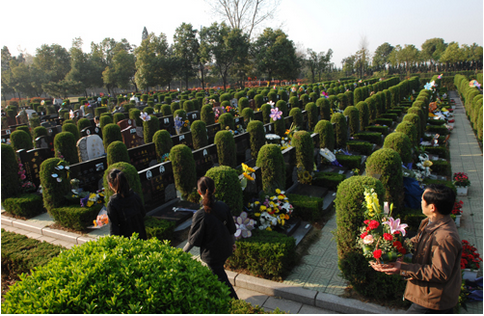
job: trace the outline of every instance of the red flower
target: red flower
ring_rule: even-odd
[[[369,233],[365,232],[361,234],[360,237],[362,239],[364,239],[368,234]]]
[[[365,219],[364,224],[368,225],[370,221],[371,220],[366,220]]]
[[[384,232],[383,237],[384,239],[390,241],[394,238],[393,237],[391,234],[385,233]]]
[[[379,222],[375,220],[371,220],[368,226],[371,230],[375,229],[379,227]]]
[[[396,231],[395,230],[394,235],[399,235],[400,233],[400,231]]]
[[[376,249],[378,250],[373,251],[373,257],[376,259],[380,259],[382,255],[382,250],[380,249]]]
[[[398,248],[402,248],[402,245],[400,241],[395,241],[394,243],[393,241],[393,246],[398,249]]]
[[[400,248],[398,248],[398,250],[401,254],[405,255],[406,253],[406,249],[402,247]]]

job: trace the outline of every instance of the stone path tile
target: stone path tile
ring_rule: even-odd
[[[278,308],[282,311],[284,311],[291,314],[297,314],[301,308],[303,304],[301,303],[296,302],[283,299],[278,299],[274,297],[268,297],[267,301],[263,304],[264,309],[268,308],[273,310],[277,308]]]

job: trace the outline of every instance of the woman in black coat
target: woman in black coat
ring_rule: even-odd
[[[110,234],[122,236],[130,238],[134,232],[138,233],[140,239],[146,240],[147,236],[144,223],[145,210],[140,197],[134,191],[130,189],[129,184],[123,172],[118,169],[113,169],[108,175],[108,181],[110,188],[116,193],[111,196],[107,206],[107,213],[110,224]]]
[[[228,285],[230,289],[231,297],[238,299],[237,295],[228,279],[224,269],[225,262],[236,248],[234,234],[236,230],[234,221],[228,205],[221,201],[215,201],[214,197],[215,187],[214,181],[208,177],[201,177],[197,184],[198,192],[203,198],[202,207],[195,213],[192,219],[192,225],[188,237],[188,241],[183,250],[187,252],[194,246],[200,247],[200,254],[201,258],[218,278],[218,280]]]

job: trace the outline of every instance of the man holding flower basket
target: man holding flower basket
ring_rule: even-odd
[[[454,222],[450,217],[455,201],[455,193],[449,188],[442,185],[428,185],[422,196],[421,206],[423,214],[427,216],[421,223],[416,236],[411,239],[414,245],[412,263],[397,261],[393,263],[383,264],[373,262],[369,263],[376,271],[383,272],[389,275],[399,274],[408,280],[404,297],[413,303],[406,313],[453,313],[453,307],[457,304],[461,286],[461,266],[462,244]]]

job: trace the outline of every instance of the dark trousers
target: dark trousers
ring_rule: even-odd
[[[444,310],[435,310],[427,308],[424,307],[414,303],[412,303],[412,304],[408,310],[407,309],[406,314],[453,314],[453,308],[448,309]]]
[[[224,263],[219,263],[221,264],[207,264],[208,266],[211,270],[213,274],[217,276],[219,281],[224,283],[229,287],[230,291],[230,297],[233,298],[238,299],[238,297],[236,293],[225,272],[224,267]]]

